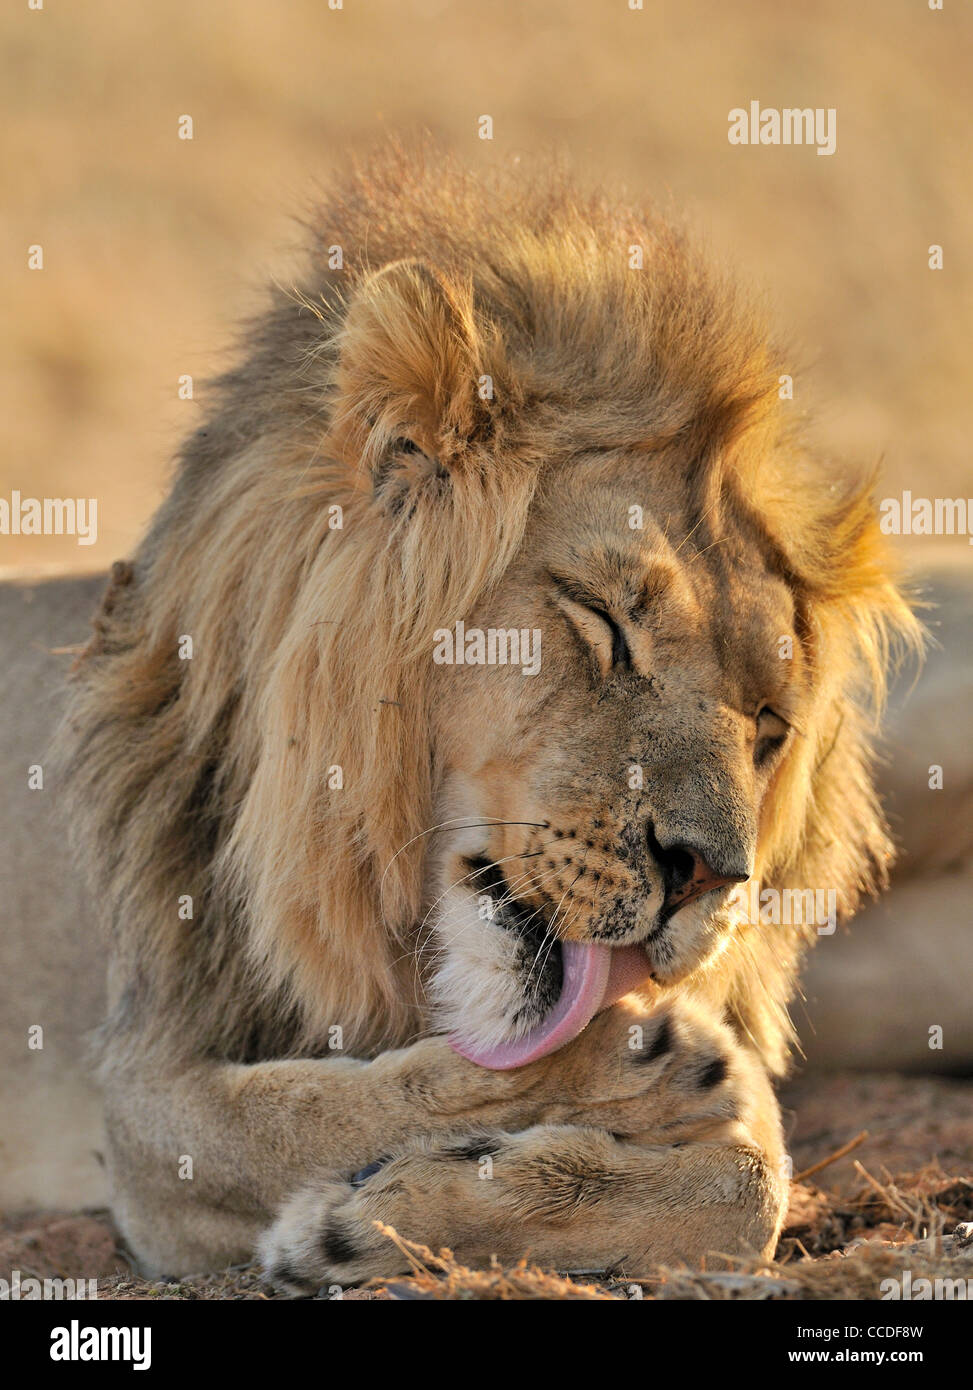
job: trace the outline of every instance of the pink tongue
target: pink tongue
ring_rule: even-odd
[[[577,1036],[597,1013],[624,996],[647,978],[651,970],[642,946],[614,948],[583,943],[563,942],[563,984],[561,996],[547,1018],[522,1039],[498,1045],[479,1047],[455,1033],[449,1040],[452,1048],[461,1055],[488,1069],[503,1070],[520,1067],[559,1048]]]

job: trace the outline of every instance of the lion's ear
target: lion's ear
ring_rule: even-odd
[[[357,289],[340,331],[334,421],[345,455],[369,469],[379,489],[395,471],[401,483],[432,469],[445,475],[483,424],[483,405],[477,391],[477,346],[470,291],[451,286],[419,260],[401,260],[368,276]]]

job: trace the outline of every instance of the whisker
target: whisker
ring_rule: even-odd
[[[436,922],[423,939],[429,917],[438,905],[451,890],[484,872],[484,868],[477,868],[446,887],[428,908],[416,930],[417,939],[414,952],[405,951],[392,963],[397,963],[411,954],[414,954],[415,968],[414,984],[417,989],[421,983],[420,972],[422,964],[433,962],[444,953],[454,937],[437,940],[433,933],[434,928],[442,939],[444,918]],[[515,889],[532,880],[531,870],[511,882],[507,879],[508,892],[500,897],[496,906],[501,907],[507,902],[513,900]],[[514,860],[539,857],[554,840],[551,840],[536,851],[519,852],[491,862],[497,865]],[[533,875],[533,882],[542,882]]]
[[[553,933],[559,912],[563,904],[565,899],[573,887],[579,880],[582,875],[583,869],[582,865],[572,882],[565,890],[550,919],[545,939]],[[540,952],[543,948],[544,942],[542,941],[541,946],[535,956],[535,960],[528,974],[527,979],[529,982],[534,969],[538,962]],[[548,951],[541,966],[542,969],[546,967],[547,961],[554,946],[555,937],[551,941]]]
[[[495,826],[515,826],[541,828],[549,828],[549,822],[506,821],[500,818],[480,821],[471,821],[469,817],[458,817],[441,822],[422,831],[413,836],[395,852],[382,874],[379,891],[380,899],[380,908],[383,924],[389,927],[384,908],[384,885],[388,874],[397,858],[418,840],[439,830],[449,827],[456,827],[465,829],[484,828]]]
[[[512,884],[508,882],[508,892],[500,896],[496,904],[498,908],[503,906],[508,902],[515,900],[515,889],[520,889],[526,886],[531,887],[537,886],[558,872],[556,868],[539,877],[532,871],[519,876]],[[436,954],[442,954],[451,942],[453,937],[443,939],[437,943],[436,950]],[[442,924],[447,919],[441,918],[435,925],[436,932],[442,937]],[[418,954],[422,954],[427,948],[428,943],[421,943],[418,948]],[[448,888],[440,897],[437,902],[449,892]],[[534,913],[527,919],[528,923],[536,913]],[[510,856],[510,858],[516,858],[521,856]],[[429,914],[427,913],[423,925]],[[458,882],[462,883],[463,879]]]
[[[710,515],[717,505],[715,500],[709,507],[705,509],[691,529],[675,549],[673,553],[676,556],[682,548],[688,541],[705,519]]]
[[[472,870],[459,879],[450,883],[428,908],[416,930],[417,934],[422,932],[430,915],[441,901],[452,889],[460,886],[469,880],[486,871],[484,867]],[[509,862],[513,860],[540,857],[553,841],[553,840],[541,846],[538,850],[529,852],[520,852],[492,861],[488,867]],[[500,899],[501,904],[512,899],[513,895],[511,881],[505,878],[509,892]],[[514,886],[518,886],[520,882],[529,877],[529,873],[519,877]]]
[[[443,954],[452,938],[442,939],[443,931],[443,923],[448,919],[440,917],[427,932],[426,925],[431,915],[443,899],[454,889],[485,871],[482,867],[471,871],[460,879],[448,885],[430,905],[416,929],[416,940],[413,955],[415,967],[415,976],[414,983],[417,989],[421,982],[421,971],[423,964],[433,964],[438,957]],[[524,857],[518,853],[493,862],[499,863]],[[402,956],[407,956],[411,952],[404,952]]]
[[[573,888],[583,874],[586,867],[588,855],[590,851],[586,849],[583,857],[582,862],[574,879],[565,891],[560,903],[553,914],[548,927],[549,932],[552,930],[557,916],[557,912],[564,900],[564,898]],[[541,965],[541,969],[545,968],[551,951],[553,950],[553,940]],[[544,945],[543,940],[538,951],[538,957]],[[528,981],[534,968],[532,964],[531,970],[528,974]],[[535,964],[537,959],[535,956]]]

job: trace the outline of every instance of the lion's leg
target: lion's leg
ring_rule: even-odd
[[[494,1256],[509,1264],[523,1257],[560,1270],[614,1269],[636,1277],[655,1263],[716,1261],[723,1255],[769,1254],[775,1246],[783,1211],[783,1184],[764,1154],[749,1144],[697,1143],[684,1146],[649,1146],[621,1140],[594,1128],[542,1125],[517,1134],[486,1134],[452,1146],[430,1144],[392,1160],[359,1186],[329,1181],[306,1189],[287,1202],[281,1217],[261,1242],[261,1254],[272,1281],[296,1290],[351,1283],[408,1270],[408,1262],[374,1223],[382,1222],[436,1250],[448,1246],[462,1262],[483,1266]]]
[[[290,1199],[261,1244],[262,1257],[273,1280],[297,1289],[333,1283],[341,1285],[407,1268],[399,1252],[373,1223],[391,1224],[401,1235],[436,1247],[449,1246],[461,1260],[482,1265],[493,1255],[510,1262],[524,1256],[561,1269],[620,1268],[634,1275],[653,1263],[772,1251],[786,1203],[779,1115],[771,1088],[759,1065],[723,1029],[695,1011],[672,1006],[638,1023],[637,1047],[629,1047],[634,1014],[615,1009],[594,1022],[581,1047],[573,1043],[575,1068],[595,1053],[616,1070],[616,1097],[565,1098],[548,1112],[575,1122],[539,1124],[519,1133],[478,1130],[461,1141],[417,1140],[357,1180],[313,1183]]]
[[[201,1064],[173,1074],[133,1063],[106,1076],[108,1162],[115,1215],[135,1254],[148,1272],[185,1273],[251,1257],[259,1235],[293,1194],[323,1175],[346,1180],[368,1164],[423,1136],[442,1141],[483,1129],[521,1130],[540,1121],[608,1114],[623,1122],[656,1085],[652,1067],[639,1069],[618,1051],[627,1016],[608,1010],[616,1024],[613,1033],[601,1019],[591,1026],[591,1040],[611,1034],[612,1046],[580,1049],[577,1044],[516,1071],[490,1072],[455,1054],[443,1038],[429,1038],[369,1061],[342,1058],[277,1061],[251,1065]]]
[[[344,1058],[276,1061],[251,1065],[204,1064],[171,1076],[142,1067],[106,1078],[109,1173],[116,1219],[146,1273],[188,1273],[252,1257],[257,1237],[289,1195],[321,1171],[351,1175],[378,1154],[421,1133],[445,1136],[478,1124],[516,1127],[536,1120],[546,1073],[543,1064],[514,1073],[491,1073],[459,1057],[438,1037],[365,1061]]]

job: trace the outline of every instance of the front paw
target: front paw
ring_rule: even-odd
[[[745,1091],[750,1072],[730,1029],[687,1001],[668,1003],[647,1015],[630,999],[613,1006],[593,1020],[585,1032],[556,1055],[561,1081],[559,1098],[545,1109],[546,1123],[593,1126],[647,1142],[670,1143],[714,1135],[743,1118],[741,1093]]]
[[[258,1255],[266,1276],[272,1284],[296,1295],[307,1295],[323,1288],[336,1298],[343,1289],[374,1277],[391,1276],[408,1271],[408,1262],[393,1242],[374,1227],[374,1218],[365,1208],[372,1173],[365,1169],[351,1181],[325,1180],[303,1188],[286,1202],[272,1226],[259,1238]],[[382,1165],[370,1165],[377,1173]]]
[[[396,1155],[366,1167],[349,1180],[323,1180],[302,1189],[286,1202],[274,1224],[261,1239],[258,1252],[269,1281],[294,1293],[307,1294],[323,1287],[336,1294],[343,1288],[373,1278],[386,1278],[408,1272],[411,1264],[399,1245],[379,1228],[390,1226],[401,1236],[437,1249],[469,1241],[474,1231],[482,1233],[486,1243],[481,1250],[478,1236],[467,1248],[469,1253],[488,1260],[493,1242],[502,1237],[503,1194],[508,1184],[492,1181],[494,1160],[505,1175],[523,1143],[523,1137],[477,1128],[444,1140],[416,1139]]]

